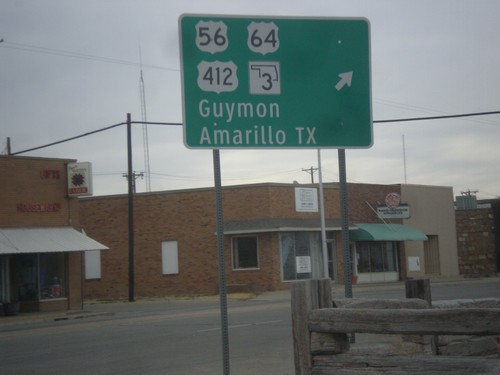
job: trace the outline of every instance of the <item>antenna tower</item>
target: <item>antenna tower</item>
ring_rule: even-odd
[[[406,154],[405,137],[404,133],[402,136],[403,155],[403,159],[404,175],[404,183],[407,184],[407,169]]]
[[[148,137],[147,114],[146,107],[145,86],[143,77],[142,62],[142,54],[141,49],[139,46],[140,58],[140,90],[141,112],[141,119],[143,123],[142,127],[143,139],[144,160],[144,164],[146,185],[146,191],[151,192],[150,166],[149,159],[149,144]]]

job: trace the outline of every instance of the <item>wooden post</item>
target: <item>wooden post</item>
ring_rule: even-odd
[[[421,299],[427,301],[429,309],[432,305],[432,301],[430,283],[430,279],[418,279],[416,280],[407,280],[405,283],[406,294],[406,298],[416,298]]]
[[[428,308],[432,308],[432,301],[430,281],[429,279],[418,279],[416,280],[408,280],[405,282],[406,298],[416,298],[421,299],[426,301],[428,305]],[[434,355],[439,355],[439,335],[434,335],[431,339],[431,350]]]
[[[311,343],[310,333],[308,325],[308,316],[309,312],[315,309],[332,307],[331,284],[331,279],[324,279],[320,280],[313,280],[299,281],[292,283],[291,290],[291,300],[292,326],[294,349],[295,375],[310,375],[312,370]]]

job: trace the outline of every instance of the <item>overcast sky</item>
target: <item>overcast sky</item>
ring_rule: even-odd
[[[7,0],[0,3],[0,90],[0,135],[3,154],[8,136],[11,140],[11,151],[16,152],[92,131],[125,121],[128,112],[136,122],[141,120],[140,81],[140,55],[145,86],[147,121],[183,123],[179,51],[178,18],[182,13],[245,15],[322,17],[367,17],[371,25],[372,119],[379,120],[496,111],[500,109],[500,0],[389,1],[275,0],[232,1],[228,0],[73,0]],[[478,191],[478,198],[500,197],[500,115],[373,125],[374,143],[370,149],[346,150],[348,182],[391,184],[402,183],[415,184],[452,186],[456,195],[467,190]],[[213,186],[212,152],[184,147],[182,126],[147,126],[152,191]],[[302,170],[318,164],[316,150],[221,150],[222,185],[246,184],[261,182],[309,183],[312,176]],[[95,195],[126,193],[127,185],[123,173],[127,171],[126,128],[122,126],[108,131],[22,155],[67,158],[93,162]],[[325,182],[338,181],[337,149],[324,149],[322,153],[323,178]],[[142,125],[135,125],[133,133],[134,171],[145,171]],[[137,192],[146,191],[146,180],[137,180]]]

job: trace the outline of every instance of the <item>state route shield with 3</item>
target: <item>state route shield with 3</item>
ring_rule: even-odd
[[[206,15],[182,15],[179,20],[180,47],[183,99],[184,142],[189,148],[368,148],[373,143],[371,98],[370,43],[370,24],[365,18],[298,18]]]

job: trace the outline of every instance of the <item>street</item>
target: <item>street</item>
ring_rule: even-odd
[[[114,315],[91,318],[52,322],[36,322],[4,326],[0,325],[0,336],[2,373],[9,374],[205,374],[222,374],[222,357],[219,302],[214,298],[208,301],[192,300],[188,301],[119,303],[88,306],[89,310],[115,311]],[[274,301],[254,299],[246,301],[229,301],[229,312],[231,368],[234,374],[276,373],[275,368],[283,369],[283,374],[292,374],[293,363],[292,359],[289,299]]]
[[[219,302],[217,296],[190,300],[163,300],[90,304],[85,306],[85,315],[61,319],[37,318],[19,320],[15,317],[0,317],[0,361],[3,374],[222,374],[222,356]],[[228,304],[231,373],[240,375],[271,374],[294,374],[289,292],[269,292],[247,300],[229,299]],[[433,300],[500,297],[500,278],[432,283]],[[385,298],[404,298],[404,282],[384,285],[356,285],[353,289],[354,297]],[[334,297],[343,297],[343,286],[334,287]]]

